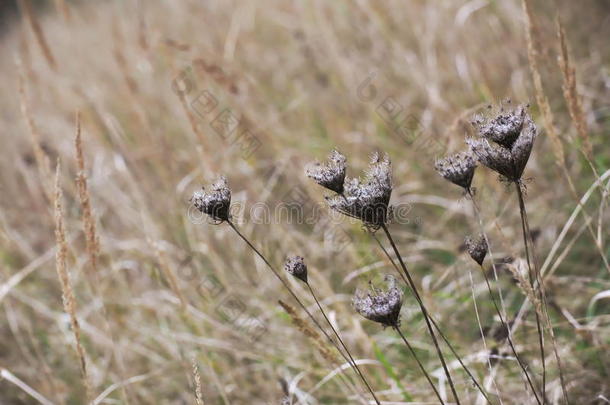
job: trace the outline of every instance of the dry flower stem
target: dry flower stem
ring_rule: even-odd
[[[438,399],[439,399],[440,403],[444,405],[445,403],[439,393],[427,371],[426,371],[421,362],[417,356],[413,348],[408,341],[398,326],[393,327],[400,336],[407,347],[415,359],[420,369],[429,383]]]
[[[473,383],[478,389],[487,401],[487,402],[491,404],[489,397],[473,375],[463,361],[460,356],[451,344],[436,322],[432,316],[430,316],[430,320],[437,331],[452,353],[456,358]],[[407,279],[395,261],[387,250],[376,236],[377,235],[373,234],[373,238],[374,238],[397,272],[401,277],[406,284],[410,284]]]
[[[410,286],[413,293],[417,300],[425,320],[429,332],[431,336],[436,350],[449,383],[452,392],[457,404],[459,405],[460,403],[454,384],[448,369],[443,355],[432,327],[428,312],[422,300],[414,282],[401,256],[385,223],[384,222],[381,226],[389,240],[394,251],[407,278],[409,286]]]
[[[337,349],[348,363],[350,363],[349,359],[338,346],[332,337],[324,330],[319,323],[294,292],[287,282],[282,278],[278,272],[265,257],[238,229],[231,220],[225,220],[229,225],[248,246],[264,261],[267,266],[288,291],[290,294],[313,322],[316,326]],[[368,383],[360,373],[359,375],[369,390],[375,401],[379,405],[381,405],[379,401]]]

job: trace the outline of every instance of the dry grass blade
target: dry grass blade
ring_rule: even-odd
[[[87,369],[86,353],[81,341],[81,331],[76,312],[76,300],[73,291],[67,267],[67,253],[68,249],[66,240],[62,202],[63,195],[60,184],[60,165],[58,160],[57,165],[55,179],[55,197],[54,201],[55,219],[55,234],[57,247],[56,258],[56,270],[61,285],[63,306],[65,311],[70,316],[70,322],[75,341],[77,355],[80,363],[80,368],[88,399],[92,399],[92,390]]]
[[[522,261],[520,261],[515,265],[511,264],[507,264],[506,267],[510,272],[516,281],[518,286],[522,292],[533,305],[536,311],[540,317],[544,317],[542,310],[542,304],[540,300],[535,292],[534,288],[526,276],[527,270],[526,270]]]
[[[45,37],[44,32],[38,21],[34,11],[31,4],[30,0],[18,0],[21,11],[25,17],[28,21],[36,38],[38,44],[42,51],[47,62],[49,66],[52,70],[57,70],[57,64],[51,50]]]
[[[65,21],[70,21],[71,17],[71,15],[69,7],[66,2],[66,0],[55,0],[55,6],[57,11],[61,13]]]
[[[41,136],[35,121],[34,120],[27,97],[25,86],[25,80],[23,72],[20,72],[19,79],[19,90],[21,113],[27,124],[29,134],[32,145],[34,157],[38,168],[41,183],[43,190],[49,201],[53,201],[52,185],[52,181],[50,169],[50,162],[41,145]]]

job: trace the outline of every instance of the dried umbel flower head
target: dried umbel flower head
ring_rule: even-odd
[[[479,235],[476,239],[469,236],[465,237],[465,242],[466,248],[468,252],[472,259],[481,266],[487,254],[488,250],[488,246],[484,235]]]
[[[467,190],[470,189],[475,170],[477,166],[477,162],[470,151],[466,151],[451,155],[437,161],[435,165],[436,171],[445,179]]]
[[[346,173],[346,157],[336,150],[333,150],[328,158],[328,162],[324,164],[321,164],[317,162],[310,165],[306,168],[306,175],[320,185],[339,194],[344,193],[344,185]]]
[[[527,105],[520,105],[515,108],[506,110],[503,105],[495,116],[487,118],[480,116],[475,117],[473,124],[478,131],[479,135],[503,146],[510,149],[521,133],[526,119],[527,111]],[[506,102],[510,105],[510,99]]]
[[[346,182],[343,195],[326,199],[330,208],[343,214],[360,220],[368,227],[372,229],[377,229],[388,221],[391,210],[389,204],[392,191],[391,164],[388,155],[381,156],[374,154],[364,180],[355,179],[351,179]]]
[[[394,277],[390,275],[386,275],[385,280],[387,284],[387,290],[384,291],[374,287],[371,283],[371,289],[367,293],[361,290],[357,290],[352,302],[355,309],[361,316],[372,321],[380,323],[385,326],[398,326],[401,307],[402,305],[403,293],[401,289],[396,286],[396,281]]]
[[[230,220],[231,191],[224,176],[221,176],[217,181],[210,186],[207,191],[204,186],[201,191],[195,192],[191,200],[196,208],[201,212],[209,216],[218,223]]]
[[[467,139],[467,143],[478,160],[484,165],[510,180],[517,182],[521,179],[524,170],[529,158],[537,133],[536,126],[523,105],[507,113],[501,112],[499,116],[485,124],[478,124],[479,134],[482,138],[474,139]],[[491,144],[488,139],[492,140]]]
[[[284,267],[285,271],[295,277],[306,283],[308,282],[308,278],[307,267],[304,261],[304,258],[300,256],[291,256],[287,258]]]

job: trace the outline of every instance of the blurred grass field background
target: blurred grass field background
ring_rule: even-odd
[[[540,264],[548,260],[547,295],[572,404],[610,404],[610,272],[601,256],[609,260],[607,194],[592,185],[610,169],[610,6],[606,0],[558,1],[529,0],[533,49],[557,136],[550,136],[532,77],[527,21],[521,1],[276,1],[187,0],[181,1],[19,1],[18,6],[3,5],[0,34],[0,157],[0,404],[58,403],[153,404],[196,404],[193,364],[197,365],[204,404],[281,404],[284,381],[295,404],[358,404],[339,376],[355,379],[352,370],[338,371],[292,322],[277,300],[295,305],[268,271],[227,226],[202,223],[189,215],[190,195],[224,173],[243,212],[241,227],[279,268],[288,253],[306,257],[311,278],[332,318],[380,397],[387,404],[427,403],[434,398],[398,336],[358,317],[349,304],[355,288],[393,271],[390,261],[356,222],[329,222],[321,191],[304,177],[303,166],[337,148],[348,157],[350,176],[358,176],[375,150],[389,153],[394,167],[392,203],[410,207],[408,220],[391,226],[430,310],[481,381],[489,374],[486,359],[495,346],[500,355],[510,353],[488,333],[484,348],[472,303],[475,295],[482,326],[493,330],[498,324],[480,272],[463,251],[464,236],[479,232],[471,206],[458,187],[450,187],[434,170],[434,159],[465,148],[464,136],[472,133],[471,116],[508,98],[514,103],[528,103],[540,131],[526,173],[528,210]],[[496,260],[524,258],[517,196],[490,171],[479,168],[473,180]],[[55,267],[54,174],[58,160],[68,247],[67,260],[93,397],[88,399]],[[99,245],[96,267],[92,269],[78,191],[75,147],[76,113],[80,113],[85,171]],[[443,377],[414,300],[407,295],[401,326],[434,376]],[[495,379],[504,404],[531,404],[514,359],[501,359]],[[272,215],[269,222],[250,215],[259,203],[274,213],[280,203],[294,200],[318,209],[317,224],[297,223]],[[535,323],[529,318],[514,338],[538,379],[540,370]],[[582,106],[582,117],[572,117],[560,62],[563,54],[575,70],[573,87]],[[509,310],[516,314],[525,298],[505,269],[499,279]],[[548,349],[548,403],[563,403],[554,356]],[[476,403],[477,392],[458,365],[450,364],[465,404]],[[236,133],[219,134],[218,117],[231,117]],[[315,306],[298,283],[290,281],[313,311]],[[558,18],[565,32],[567,55],[558,39]],[[408,122],[406,137],[395,125]]]

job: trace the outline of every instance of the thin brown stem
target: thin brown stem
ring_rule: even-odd
[[[439,399],[440,403],[444,405],[445,403],[442,398],[432,380],[428,373],[425,369],[423,365],[417,356],[413,348],[408,341],[398,326],[398,325],[392,326],[397,332],[400,336],[411,353],[416,361],[420,369],[429,383],[438,399]]]
[[[355,369],[358,374],[365,385],[375,399],[375,395],[371,387],[351,354],[351,353],[340,336],[338,332],[330,321],[326,314],[309,282],[305,282],[313,298],[327,323],[330,327],[340,344],[343,348],[349,357],[350,363]]]
[[[481,214],[478,206],[474,198],[474,194],[471,189],[466,190],[470,197],[481,231],[489,250],[494,275],[497,285],[498,294],[500,298],[500,307],[498,304],[493,294],[493,291],[488,277],[482,265],[479,266],[486,283],[489,294],[495,309],[500,319],[502,326],[507,332],[507,339],[510,347],[518,363],[521,368],[532,391],[538,403],[540,403],[540,401],[533,382],[527,370],[526,366],[519,355],[518,355],[512,339],[512,331],[505,319],[500,308],[504,309],[502,294],[499,284],[496,268],[489,240],[484,228]]]
[[[540,279],[535,267],[532,266],[530,258],[530,253],[528,239],[528,230],[525,221],[525,207],[523,195],[520,182],[515,182],[519,202],[523,239],[525,247],[526,259],[528,267],[528,275],[530,284],[534,287],[534,277],[539,283]],[[540,316],[537,311],[534,311],[536,322],[538,337],[538,341],[540,349],[540,353],[542,368],[542,398],[543,404],[546,404],[546,365],[543,332],[540,321]]]
[[[452,353],[456,358],[473,383],[478,389],[487,401],[487,402],[491,404],[491,402],[487,394],[470,371],[461,358],[461,357],[453,347],[434,319],[430,314],[429,318],[435,328]],[[373,237],[377,242],[384,253],[388,258],[399,275],[403,280],[407,284],[409,284],[407,279],[403,273],[390,254],[377,237],[373,233]]]
[[[548,308],[544,283],[540,273],[535,248],[531,234],[528,217],[523,194],[519,185],[517,185],[520,207],[520,211],[522,218],[522,224],[524,231],[524,243],[527,245],[528,240],[531,247],[531,252],[535,275],[542,303],[545,318],[551,339],[554,356],[557,362],[562,391],[566,404],[570,404],[568,395],[560,357],[558,353],[555,337],[550,317],[548,312]]]
[[[395,253],[404,272],[410,287],[420,307],[420,309],[424,317],[429,333],[430,334],[438,356],[446,376],[452,392],[457,404],[460,405],[459,398],[447,366],[432,326],[428,312],[422,300],[415,284],[402,258],[386,225],[382,224],[381,226],[385,233]]]
[[[349,359],[343,352],[338,345],[320,324],[294,292],[287,282],[281,277],[279,273],[267,259],[249,240],[246,236],[242,234],[236,226],[229,220],[226,221],[229,225],[252,250],[260,257],[275,276],[283,285],[316,326],[331,343],[339,352],[346,361],[351,364]],[[371,393],[377,405],[381,405],[373,391],[363,377],[359,372],[359,375]]]

